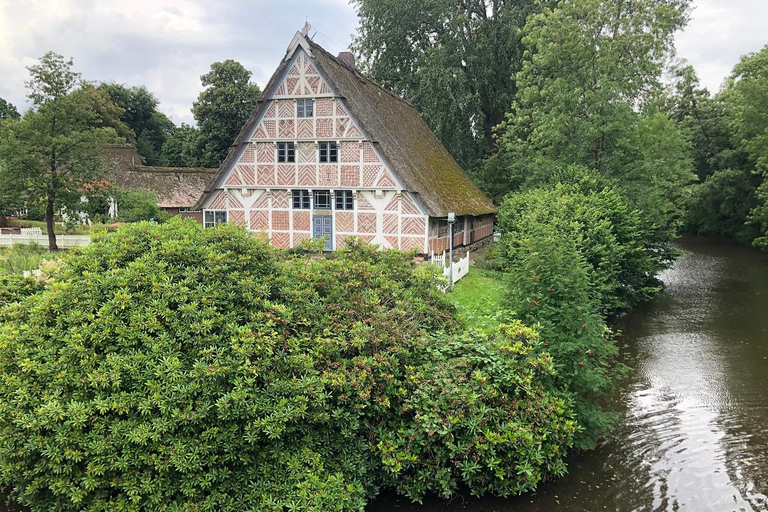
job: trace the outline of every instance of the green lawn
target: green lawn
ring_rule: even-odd
[[[499,272],[472,267],[467,275],[455,285],[454,290],[449,296],[469,326],[481,329],[493,328],[499,325],[502,310],[501,305],[503,298],[505,286],[502,280],[502,274]]]

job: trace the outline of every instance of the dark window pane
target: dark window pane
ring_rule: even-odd
[[[314,209],[331,209],[330,196],[330,191],[326,190],[320,191],[314,191]]]

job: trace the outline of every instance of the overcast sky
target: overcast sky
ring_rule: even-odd
[[[129,85],[144,85],[160,99],[160,109],[176,122],[193,122],[189,108],[201,89],[199,76],[207,71],[211,63],[230,58],[240,62],[253,73],[253,80],[263,87],[277,66],[294,33],[308,20],[316,31],[315,40],[334,54],[348,46],[357,26],[356,13],[347,0],[0,0],[0,97],[14,104],[21,112],[27,108],[24,85],[29,73],[24,69],[49,49],[74,59],[75,67],[87,80],[112,81]],[[743,54],[760,50],[768,41],[768,0],[693,0],[695,8],[691,23],[677,38],[678,55],[693,64],[706,87],[715,92]]]

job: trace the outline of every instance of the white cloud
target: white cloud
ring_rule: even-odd
[[[744,54],[758,51],[768,43],[768,34],[766,22],[768,18],[768,2],[761,0],[695,0],[691,21],[684,31],[677,35],[676,44],[679,57],[685,58],[694,66],[703,84],[712,92],[717,92],[725,79]]]

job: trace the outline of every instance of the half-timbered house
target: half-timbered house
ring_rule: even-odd
[[[209,183],[194,209],[203,209],[204,225],[210,227],[222,222],[239,223],[268,237],[273,245],[287,249],[310,237],[326,237],[326,250],[342,248],[346,238],[353,235],[384,248],[413,249],[424,254],[446,250],[449,244],[448,213],[454,213],[457,220],[454,226],[454,247],[469,245],[492,235],[496,210],[493,204],[472,182],[410,104],[357,71],[352,54],[344,52],[335,58],[301,32],[294,37],[284,58],[264,90],[256,110],[241,131],[228,156]]]

